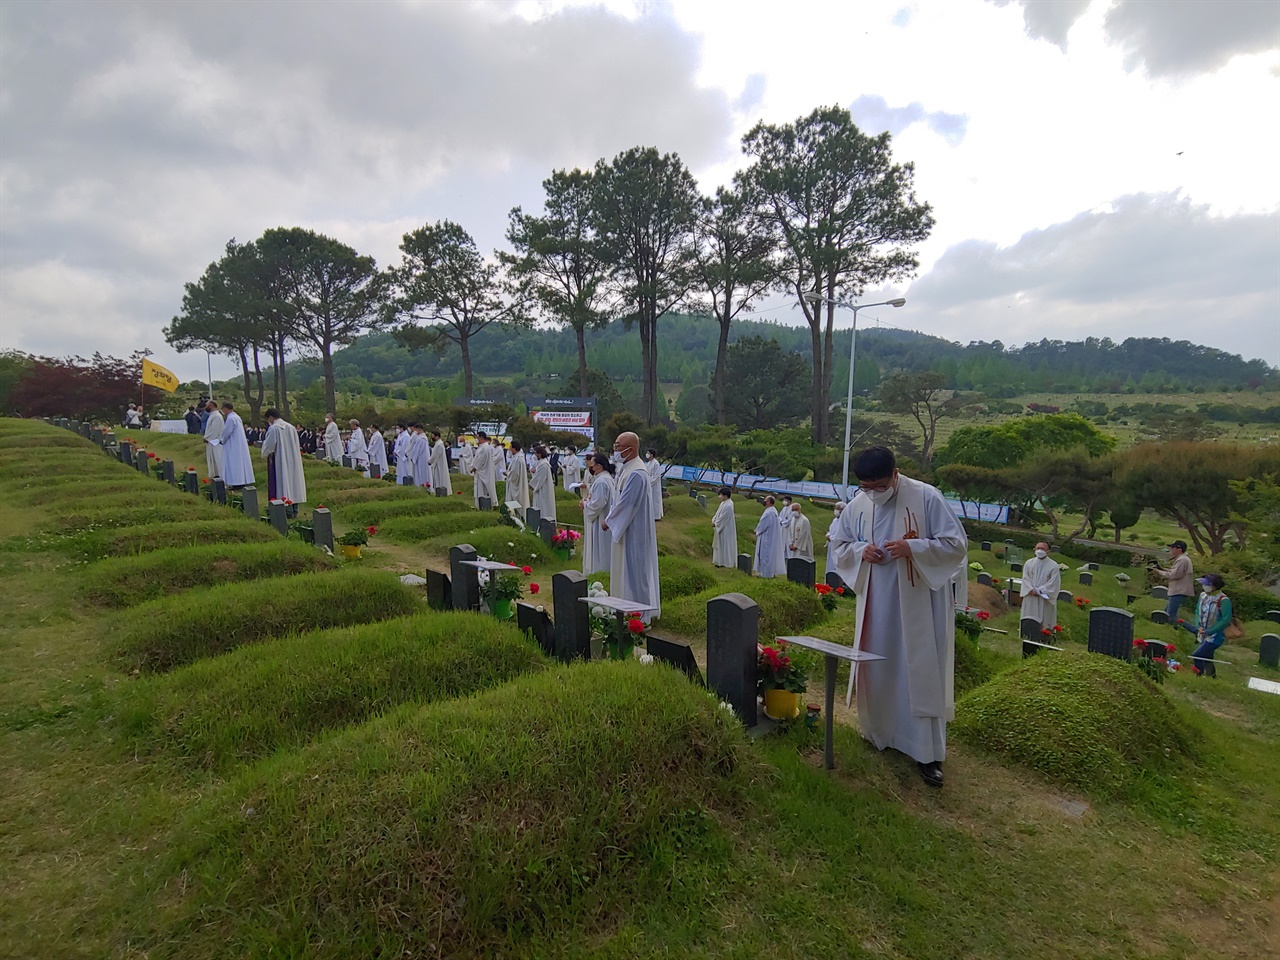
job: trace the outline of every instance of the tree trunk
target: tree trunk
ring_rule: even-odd
[[[465,330],[459,329],[459,344],[462,361],[464,381],[464,394],[467,399],[473,399],[473,381],[471,361],[469,349],[469,336]]]
[[[580,396],[585,397],[589,396],[589,381],[585,347],[585,321],[584,325],[575,326],[576,342],[577,340]]]
[[[262,421],[261,412],[265,394],[265,385],[260,363],[260,352],[256,343],[253,348],[254,374],[256,385],[256,398],[249,399],[250,409],[250,423],[255,426],[260,425]]]
[[[835,304],[829,302],[823,344],[823,361],[820,379],[816,376],[818,372],[815,368],[815,377],[820,381],[822,394],[820,402],[821,410],[821,438],[819,442],[826,443],[830,437],[830,401],[834,371],[833,358],[833,331]],[[834,298],[834,289],[827,295]]]
[[[726,297],[724,312],[719,318],[719,332],[715,370],[713,379],[716,420],[717,425],[725,425],[727,421],[725,406],[725,381],[727,362],[727,353],[731,312],[730,305]]]
[[[333,363],[329,345],[325,344],[322,349],[322,365],[325,382],[326,412],[336,415],[336,395]]]
[[[251,375],[249,366],[247,349],[244,345],[238,348],[242,371],[242,389],[246,404],[251,406],[252,402],[251,395]]]
[[[285,365],[286,349],[285,336],[282,330],[278,336],[279,341],[280,365],[280,395],[279,400],[282,416],[291,422],[291,413],[288,393],[287,378],[287,370]]]
[[[816,304],[810,308],[812,312],[810,320],[811,350],[814,374],[811,386],[811,434],[814,442],[820,444],[825,442],[824,418],[822,414],[823,393],[820,374],[822,357],[821,346],[819,308]]]

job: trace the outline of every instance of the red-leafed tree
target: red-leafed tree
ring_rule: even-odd
[[[89,359],[74,357],[59,358],[33,357],[10,394],[10,405],[22,415],[29,417],[60,416],[83,420],[94,419],[119,423],[129,402],[138,402],[142,354],[136,352],[126,360],[96,353]]]

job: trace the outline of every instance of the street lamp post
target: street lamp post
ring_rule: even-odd
[[[851,332],[850,365],[847,396],[842,479],[843,498],[846,503],[850,500],[849,481],[849,470],[851,439],[852,403],[854,380],[854,366],[855,358],[857,313],[860,309],[879,306],[888,306],[899,308],[906,304],[905,298],[896,298],[886,301],[864,304],[853,304],[825,297],[815,292],[809,292],[802,295],[805,300],[815,304],[828,303],[849,309],[853,312],[853,324]]]

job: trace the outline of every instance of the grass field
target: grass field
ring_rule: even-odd
[[[87,443],[41,425],[0,419],[0,571],[8,601],[0,626],[0,802],[0,956],[31,958],[413,957],[588,958],[1256,958],[1280,953],[1280,699],[1244,689],[1247,675],[1279,676],[1256,666],[1261,623],[1247,623],[1249,643],[1225,646],[1217,682],[1176,672],[1157,688],[1130,668],[1085,654],[1086,611],[1061,603],[1063,654],[1020,664],[1016,639],[985,632],[974,655],[991,678],[960,700],[943,791],[925,789],[905,757],[877,753],[857,735],[855,716],[838,706],[835,772],[822,769],[820,741],[800,723],[755,741],[710,697],[667,668],[636,663],[553,665],[511,627],[473,613],[435,614],[387,573],[442,568],[450,538],[426,523],[468,516],[469,487],[446,503],[309,461],[309,504],[330,506],[338,531],[380,518],[400,534],[374,537],[361,561],[329,560],[228,509],[210,506],[107,461]],[[684,497],[658,526],[664,579],[672,588],[662,630],[688,636],[701,656],[705,598],[733,590],[755,595],[771,625],[848,641],[854,602],[827,614],[806,590],[709,567],[709,514]],[[1158,604],[1106,566],[1083,588],[1071,562],[1062,585],[1093,605],[1126,607],[1142,620],[1138,635],[1180,641],[1145,618]],[[98,529],[95,521],[145,504],[193,518]],[[199,463],[199,439],[148,434],[149,450]],[[465,534],[493,553],[523,543],[510,528],[473,526]],[[977,586],[971,599],[993,612],[992,628],[1017,632],[1017,611]],[[121,649],[165,652],[167,673],[135,672]],[[740,548],[747,549],[760,507],[737,500]],[[970,558],[1003,580],[1009,565],[974,545]],[[555,562],[540,556],[532,578],[548,596]],[[54,495],[78,475],[92,495]],[[810,699],[818,699],[819,664],[811,663]],[[817,540],[829,521],[812,515]]]

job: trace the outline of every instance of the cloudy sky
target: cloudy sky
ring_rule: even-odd
[[[149,349],[185,377],[204,376],[204,355],[176,355],[160,331],[180,308],[183,283],[198,277],[231,237],[248,241],[269,227],[300,225],[328,233],[388,264],[404,232],[445,217],[459,221],[486,250],[500,245],[509,208],[538,208],[541,182],[553,169],[588,165],[639,143],[679,153],[708,193],[741,167],[740,136],[758,121],[787,123],[825,103],[847,105],[865,131],[891,131],[897,160],[915,162],[917,194],[934,206],[937,223],[914,280],[864,295],[864,303],[905,294],[908,306],[860,315],[956,340],[1168,336],[1280,362],[1280,5],[1271,0],[983,0],[609,3],[327,2],[5,2],[0,4],[0,348],[61,355]],[[799,323],[797,311],[775,299],[760,316]]]

